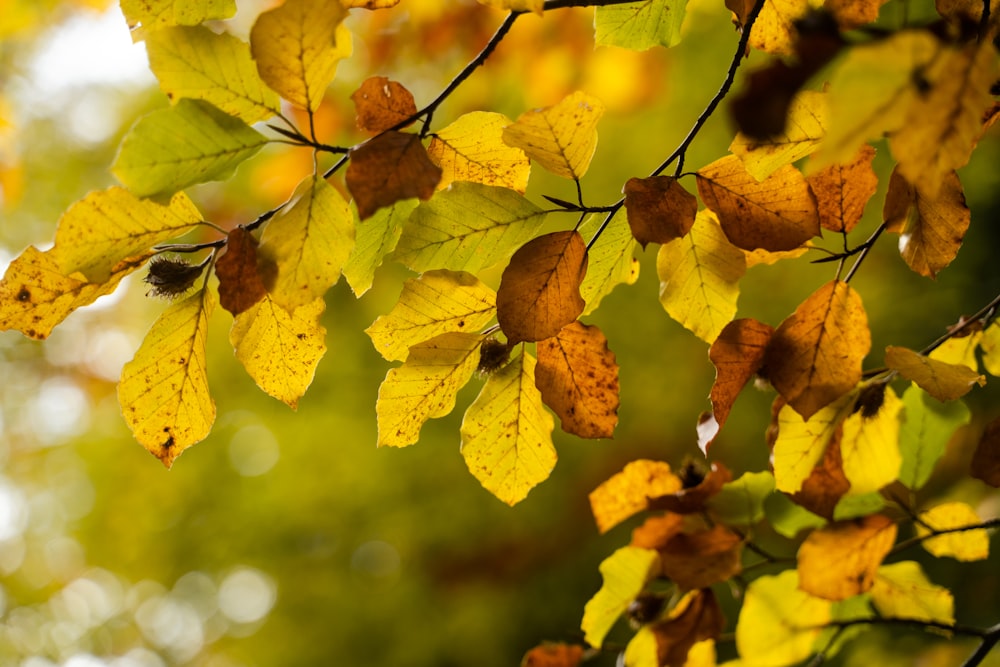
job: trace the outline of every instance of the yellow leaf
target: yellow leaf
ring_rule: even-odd
[[[530,161],[523,150],[515,146],[510,146],[503,141],[503,130],[512,123],[506,116],[498,113],[476,111],[462,115],[452,123],[434,134],[428,149],[428,155],[442,170],[442,178],[437,188],[442,189],[455,181],[467,181],[509,188],[524,195],[530,173]]]
[[[205,288],[170,306],[153,325],[133,359],[123,367],[118,389],[118,397],[124,417],[136,440],[169,468],[180,453],[208,436],[215,418],[215,405],[209,393],[206,371],[206,340],[209,315],[216,302],[211,292]]]
[[[880,615],[887,617],[899,617],[950,624],[954,623],[954,600],[950,591],[929,581],[918,563],[913,561],[904,561],[880,567],[876,574],[874,585],[871,590],[872,600]]]
[[[321,297],[290,312],[276,304],[269,295],[235,317],[229,336],[237,358],[261,389],[294,409],[312,382],[316,367],[326,351],[325,339],[326,329],[318,322],[326,303]]]
[[[499,9],[522,12],[530,11],[539,15],[543,15],[544,5],[544,0],[478,0],[480,4]]]
[[[566,178],[579,179],[586,173],[597,146],[597,125],[604,112],[604,105],[597,99],[579,91],[572,94],[553,106],[526,112],[503,130],[503,141],[508,145],[519,148],[553,174]]]
[[[986,378],[962,364],[950,364],[933,359],[903,347],[889,346],[886,350],[886,365],[891,369],[897,371],[905,378],[915,383],[936,399],[943,402],[952,401],[964,395],[975,385],[983,386]]]
[[[878,491],[898,478],[902,462],[899,446],[899,416],[902,409],[902,402],[890,388],[886,387],[882,405],[874,416],[867,417],[863,407],[845,420],[840,444],[844,473],[851,485],[849,493],[853,496]]]
[[[762,140],[754,139],[740,132],[729,146],[729,150],[743,161],[746,171],[759,181],[764,180],[780,167],[791,164],[815,151],[820,144],[825,133],[826,117],[826,97],[824,93],[813,91],[801,91],[795,96],[789,108],[784,130],[782,134]]]
[[[977,357],[977,350],[983,337],[983,331],[974,331],[967,335],[950,338],[931,352],[928,356],[934,360],[949,364],[964,365],[978,373],[979,369],[979,363]]]
[[[616,216],[589,249],[587,272],[580,287],[580,292],[586,303],[582,316],[589,314],[597,308],[603,298],[619,284],[634,284],[638,278],[640,265],[634,255],[637,245],[625,220]],[[598,216],[590,216],[579,228],[580,233],[586,238],[592,237],[600,225],[602,218]]]
[[[787,570],[778,575],[759,577],[748,586],[736,626],[736,646],[745,664],[760,667],[783,667],[801,662],[813,653],[813,644],[822,632],[822,626],[831,620],[831,602],[810,595],[800,589],[798,573],[794,570]]]
[[[841,424],[853,410],[858,395],[852,392],[818,411],[805,421],[791,405],[783,405],[778,414],[778,435],[774,444],[772,457],[776,488],[787,493],[797,493],[823,457],[825,450]]]
[[[739,281],[747,270],[744,254],[729,242],[719,225],[715,214],[708,210],[702,210],[696,217],[694,225],[686,236],[662,245],[657,255],[657,271],[660,281],[660,302],[672,318],[706,342],[713,342],[736,314],[739,294]]]
[[[773,55],[791,55],[794,51],[794,36],[798,33],[793,23],[807,13],[810,3],[806,0],[766,0],[751,31],[749,46]]]
[[[94,282],[103,282],[108,279],[114,266],[124,259],[147,251],[158,243],[183,235],[203,218],[186,194],[176,193],[166,205],[147,199],[139,199],[123,188],[113,187],[106,190],[92,192],[69,208],[60,220],[55,239],[56,252],[60,268],[67,276],[78,271]]]
[[[299,197],[292,207],[269,222],[264,231],[259,253],[277,266],[277,277],[274,285],[270,290],[273,298],[281,306],[291,311],[320,297],[337,281],[353,247],[355,233],[353,216],[347,203],[337,190],[320,177],[309,176],[299,186]]]
[[[207,20],[231,18],[236,12],[236,0],[120,0],[121,9],[130,27],[134,30],[140,23],[145,30],[152,30],[175,25],[197,25]]]
[[[894,544],[897,531],[896,524],[886,516],[875,514],[860,519],[838,522],[811,532],[799,549],[797,556],[797,566],[800,589],[819,598],[837,601],[846,599],[870,590],[874,584],[876,571]]]
[[[57,325],[76,309],[94,302],[99,297],[113,292],[123,278],[142,266],[153,253],[147,253],[122,260],[112,267],[106,282],[89,282],[81,273],[66,275],[60,270],[58,253],[54,248],[44,253],[29,245],[8,267],[0,284],[0,331],[14,329],[33,339],[45,339]]]
[[[388,360],[404,360],[411,346],[446,332],[474,332],[487,324],[494,317],[496,295],[490,288],[469,273],[438,270],[426,272],[417,278],[407,280],[398,301],[389,313],[378,318],[366,331],[379,353]]]
[[[963,502],[947,502],[919,514],[919,522],[916,526],[917,535],[923,537],[932,533],[925,525],[937,531],[954,531],[922,540],[922,545],[930,553],[938,557],[948,556],[960,561],[970,561],[983,560],[989,557],[989,533],[984,529],[974,529],[958,531],[952,530],[968,526],[974,526],[981,523],[981,519],[972,507]]]
[[[371,10],[391,8],[399,4],[400,0],[340,0],[341,4],[347,8],[363,8]]]
[[[251,50],[261,77],[267,85],[291,103],[309,111],[317,111],[327,87],[333,78],[339,61],[351,54],[350,33],[340,25],[348,11],[339,3],[326,0],[286,0],[282,5],[261,14],[257,19],[250,33]]]
[[[489,492],[510,506],[522,501],[531,489],[550,475],[557,458],[551,435],[555,422],[542,403],[541,396],[535,385],[535,358],[524,352],[489,377],[480,394],[466,412],[461,427],[461,452],[470,471]]]
[[[626,519],[647,508],[649,499],[675,493],[681,490],[682,482],[671,470],[670,466],[665,462],[641,459],[629,463],[620,471],[605,481],[589,494],[590,506],[600,533],[606,532]]]
[[[599,648],[610,629],[629,605],[643,589],[646,583],[656,576],[659,570],[659,556],[655,550],[632,547],[621,547],[602,562],[599,568],[603,580],[602,587],[585,605],[581,628],[585,634],[585,641],[590,645]]]

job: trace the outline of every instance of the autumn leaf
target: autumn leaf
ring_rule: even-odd
[[[869,591],[874,584],[876,572],[896,540],[897,525],[885,515],[875,514],[856,520],[835,523],[811,533],[799,549],[797,557],[800,589],[807,593],[827,600],[842,600]]]
[[[631,642],[625,653],[625,664],[632,666],[646,665],[683,667],[688,665],[689,654],[697,643],[718,639],[725,627],[725,619],[720,605],[711,589],[690,591],[684,595],[663,619],[657,620],[647,626],[653,637],[653,654],[655,660],[647,663],[635,662],[638,656],[630,659],[630,650],[636,652]]]
[[[465,181],[506,188],[524,194],[530,173],[530,162],[524,151],[517,147],[507,145],[503,140],[503,130],[512,123],[506,116],[498,113],[477,111],[462,115],[451,124],[434,134],[427,150],[431,160],[441,168],[443,173],[438,188],[443,188],[456,181]]]
[[[522,12],[533,12],[540,16],[543,14],[544,6],[544,0],[477,0],[480,4],[499,9]]]
[[[429,199],[434,193],[443,172],[430,160],[418,135],[389,130],[350,150],[351,159],[345,178],[347,186],[357,204],[360,217],[364,220],[372,216],[378,209],[409,198]]]
[[[878,180],[872,166],[875,155],[875,149],[865,143],[855,158],[844,164],[836,164],[828,166],[807,177],[807,182],[811,191],[816,199],[821,225],[824,229],[840,233],[849,233],[860,221],[867,203],[875,193],[878,185]]]
[[[745,273],[745,259],[742,252],[728,241],[712,211],[704,210],[698,213],[694,225],[686,236],[661,246],[657,256],[657,272],[660,279],[660,302],[671,317],[706,342],[713,342],[736,313],[739,294],[738,283]]]
[[[535,359],[523,352],[498,371],[489,376],[481,392],[466,412],[461,425],[461,452],[471,473],[494,496],[511,506],[523,500],[531,489],[550,475],[557,458],[551,435],[555,422],[544,407],[535,383]]]
[[[899,448],[902,455],[902,461],[899,473],[899,481],[912,490],[920,489],[928,480],[937,462],[944,453],[948,442],[959,427],[969,422],[972,414],[962,401],[941,402],[931,399],[927,393],[915,385],[910,385],[902,396],[903,409],[899,435]],[[972,470],[973,475],[983,467],[974,464]]]
[[[707,440],[702,448],[706,452],[708,446],[727,421],[732,406],[746,384],[762,366],[766,347],[774,331],[770,326],[750,318],[745,318],[732,321],[726,325],[712,344],[709,351],[709,357],[716,370],[716,376],[710,394],[716,428],[714,433]]]
[[[924,537],[921,544],[928,552],[937,557],[950,557],[960,561],[971,561],[984,560],[989,557],[989,533],[984,529],[978,528],[956,531],[955,529],[979,525],[982,521],[973,508],[966,503],[960,502],[948,502],[936,506],[919,514],[916,529],[918,537]],[[930,534],[934,531],[952,531],[926,538]]]
[[[738,478],[723,485],[720,490],[705,501],[705,505],[713,519],[726,525],[747,527],[756,524],[764,517],[764,504],[775,488],[774,475],[767,471],[760,472],[746,472]]]
[[[815,151],[824,137],[826,121],[826,97],[824,93],[813,91],[801,91],[792,100],[788,109],[783,132],[763,139],[756,139],[739,131],[729,147],[729,151],[741,159],[747,172],[759,181],[763,181],[781,167],[791,164]]]
[[[772,454],[773,467],[777,490],[792,494],[799,491],[816,466],[823,458],[825,451],[841,425],[854,409],[857,395],[852,393],[843,396],[833,403],[822,408],[805,420],[791,405],[783,405],[777,415],[778,431]]]
[[[145,39],[151,69],[158,79],[161,90],[174,102],[182,98],[201,99],[249,124],[270,118],[280,113],[280,101],[278,95],[266,86],[259,76],[248,44],[228,33],[217,33],[202,25],[169,28],[155,31]]]
[[[521,667],[578,667],[583,659],[584,653],[584,647],[579,645],[559,643],[545,643],[530,650],[523,658],[521,662]]]
[[[590,646],[601,647],[607,634],[618,619],[651,579],[656,576],[659,570],[659,556],[655,550],[632,547],[621,547],[602,562],[599,568],[603,581],[601,588],[586,604],[581,625],[585,640]]]
[[[657,46],[670,47],[675,45],[681,40],[681,28],[684,19],[687,0],[643,0],[640,1],[609,6],[596,6],[595,11],[595,45],[600,46],[614,46],[638,51]]]
[[[975,449],[970,466],[970,473],[972,477],[979,479],[993,487],[1000,487],[1000,417],[992,421],[986,425]]]
[[[790,164],[780,167],[764,180],[759,182],[746,170],[738,157],[730,154],[697,171],[697,187],[703,203],[716,214],[727,237],[735,245],[746,250],[763,249],[773,251],[793,250],[820,233],[819,219],[815,201],[801,172]]]
[[[410,347],[441,334],[449,332],[474,332],[487,324],[495,314],[495,292],[469,273],[438,270],[427,272],[418,277],[406,281],[399,299],[388,314],[381,316],[365,331],[381,355],[389,361],[405,359]]]
[[[991,375],[995,377],[1000,376],[1000,324],[994,321],[983,331],[979,341],[979,347],[982,354],[982,360],[983,368]]]
[[[137,197],[171,194],[195,184],[227,178],[238,165],[253,155],[268,142],[266,138],[241,120],[223,112],[206,102],[199,100],[181,99],[175,106],[155,111],[141,118],[124,137],[111,171]]]
[[[395,248],[402,234],[404,225],[418,204],[418,199],[406,199],[397,202],[390,206],[381,208],[371,217],[362,224],[356,225],[355,247],[343,268],[343,275],[358,298],[370,289],[374,281],[376,270],[382,265],[383,261]]]
[[[540,228],[547,214],[521,195],[507,188],[467,182],[455,182],[429,200],[420,204],[412,214],[404,228],[392,258],[417,271],[442,268],[476,273],[507,258],[516,248],[530,240]]]
[[[236,314],[229,336],[237,358],[261,389],[294,409],[312,382],[317,365],[326,351],[326,330],[318,321],[325,308],[325,300],[319,298],[290,312],[275,302],[271,296],[265,294],[263,298],[244,310]]]
[[[617,413],[619,402],[618,366],[603,334],[596,326],[583,324],[577,321],[566,326],[555,336],[538,342],[536,349],[537,356],[536,383],[543,400],[560,418],[563,431],[585,438],[611,438],[618,420]]]
[[[885,359],[887,367],[896,371],[903,377],[915,383],[936,399],[943,402],[952,401],[965,395],[975,385],[983,386],[986,378],[964,365],[941,362],[903,347],[889,345],[886,349]]]
[[[897,479],[902,461],[899,449],[899,415],[902,409],[902,403],[891,388],[885,387],[881,405],[875,414],[869,414],[863,405],[844,421],[840,445],[844,473],[851,485],[851,495],[858,495],[877,491]],[[858,402],[863,404],[865,389],[863,389]]]
[[[259,15],[250,33],[250,47],[260,75],[268,86],[290,102],[311,112],[317,111],[327,87],[335,75],[338,62],[351,54],[350,34],[340,26],[348,11],[340,3],[323,0],[285,0],[281,5]]]
[[[811,471],[799,490],[790,496],[792,501],[814,513],[829,520],[834,520],[838,504],[850,489],[851,485],[844,472],[841,450],[840,430],[827,445],[821,460]]]
[[[60,268],[59,252],[54,248],[44,253],[29,245],[8,267],[0,284],[0,330],[17,330],[28,337],[41,340],[47,338],[53,329],[75,310],[92,303],[99,297],[113,292],[123,278],[142,266],[152,256],[150,252],[125,259],[112,266],[106,282],[89,282],[83,274],[77,273],[66,275]]]
[[[579,179],[586,173],[597,146],[597,125],[604,112],[604,106],[599,100],[582,92],[575,92],[553,106],[526,112],[503,130],[503,140],[510,146],[519,148],[553,174],[566,178]]]
[[[620,217],[616,216],[592,244],[588,251],[588,265],[587,272],[580,287],[580,292],[586,303],[582,316],[589,314],[598,307],[602,299],[606,296],[617,286],[623,284],[634,284],[638,278],[640,264],[634,255],[637,244],[628,226]],[[592,237],[600,225],[601,217],[591,215],[578,229],[585,238]]]
[[[209,20],[231,18],[236,12],[236,0],[120,0],[121,10],[132,30],[141,24],[144,30],[148,31],[175,25],[194,26]]]
[[[580,285],[587,270],[587,251],[581,236],[577,231],[563,231],[542,235],[530,241],[515,252],[503,273],[497,295],[497,319],[510,345],[525,341],[539,341],[556,335],[566,325],[575,320],[582,312],[585,304],[579,292]]]
[[[707,473],[703,473],[698,467],[690,464],[685,465],[681,472],[683,488],[668,494],[650,497],[646,507],[652,510],[663,510],[674,513],[683,514],[703,513],[707,501],[721,490],[725,484],[731,481],[732,475],[726,466],[718,462],[713,462]]]
[[[384,77],[378,76],[366,79],[358,89],[350,96],[356,107],[356,119],[358,128],[376,133],[391,129],[401,125],[416,114],[417,110],[413,96],[402,84]]]
[[[910,268],[922,275],[933,278],[955,258],[962,244],[971,219],[971,213],[966,204],[962,187],[954,171],[944,176],[940,185],[937,198],[933,200],[927,199],[905,180],[897,167],[891,175],[883,211],[883,217],[887,224],[887,229],[900,234],[899,245],[900,253]]]
[[[188,197],[182,193],[175,194],[166,204],[138,198],[123,188],[113,187],[106,190],[92,192],[69,208],[62,216],[56,233],[54,257],[58,259],[59,269],[67,276],[79,271],[91,281],[102,282],[108,280],[114,267],[126,258],[145,253],[157,244],[182,235],[191,230],[203,217]]]
[[[257,240],[245,228],[237,227],[229,232],[227,239],[226,250],[215,263],[215,273],[219,280],[219,293],[220,305],[235,316],[251,308],[267,295],[267,287],[258,265]]]
[[[807,0],[768,0],[763,6],[751,30],[749,44],[752,47],[773,55],[792,55],[796,32],[794,23],[807,12],[809,5]]]
[[[264,230],[259,254],[277,268],[277,277],[269,290],[276,303],[291,311],[320,297],[337,282],[353,247],[355,233],[353,216],[347,203],[336,189],[319,176],[309,176],[300,183],[296,193],[297,197],[292,206],[270,220]]]
[[[867,318],[860,297],[847,283],[836,280],[822,286],[797,307],[794,313],[784,320],[776,330],[767,347],[764,364],[767,377],[778,391],[803,418],[808,419],[819,410],[851,390],[861,378],[861,364],[871,345]]]
[[[136,440],[169,468],[181,453],[207,436],[215,419],[215,405],[210,395],[206,373],[206,340],[209,315],[214,306],[214,296],[205,288],[172,305],[154,323],[132,360],[124,365],[118,387],[118,398],[124,417]]]
[[[635,239],[645,248],[649,242],[664,244],[685,236],[694,224],[697,211],[697,199],[680,185],[676,179],[668,176],[658,176],[649,178],[630,178],[624,186],[625,204],[629,226]]]
[[[411,347],[407,359],[403,365],[388,372],[380,387],[376,407],[378,427],[378,446],[404,447],[417,442],[421,428],[427,420],[447,415],[454,407],[457,393],[471,378],[479,362],[479,353],[482,337],[478,334],[459,332],[448,332]]]
[[[659,549],[662,574],[677,584],[683,590],[697,590],[734,577],[742,571],[741,563],[743,538],[724,526],[718,525],[708,529],[690,533],[681,532],[673,536]]]
[[[598,530],[603,534],[626,519],[647,508],[649,498],[661,496],[679,491],[682,487],[681,481],[671,470],[668,463],[657,461],[638,459],[627,464],[623,470],[609,478],[589,494],[589,500]]]
[[[873,605],[883,617],[900,617],[949,624],[954,624],[954,600],[950,591],[946,588],[933,584],[925,575],[919,563],[912,561],[904,561],[887,565],[882,565],[876,573],[874,584],[871,590]]]
[[[962,364],[977,372],[979,368],[977,353],[980,343],[983,338],[983,332],[970,328],[962,336],[953,336],[936,347],[928,356],[935,361],[951,364]]]

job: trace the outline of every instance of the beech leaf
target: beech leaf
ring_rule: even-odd
[[[237,11],[236,0],[121,0],[120,6],[130,28],[134,30],[140,24],[144,30],[149,31],[173,25],[197,25],[209,20],[226,19],[231,18]]]
[[[639,1],[609,6],[596,6],[595,11],[595,45],[600,46],[614,46],[639,51],[656,46],[670,47],[675,45],[681,40],[681,28],[684,19],[687,0],[643,0]]]
[[[807,177],[808,186],[816,199],[821,225],[824,229],[840,233],[849,233],[860,221],[867,203],[875,193],[878,185],[878,180],[872,166],[876,150],[866,143],[852,160],[842,165],[836,164],[828,166]]]
[[[749,318],[735,320],[726,325],[712,344],[709,351],[709,358],[715,367],[716,375],[710,394],[713,411],[713,416],[719,431],[724,426],[734,402],[746,384],[762,366],[767,345],[774,331],[771,326]],[[714,433],[701,449],[706,450],[714,437]]]
[[[831,620],[832,602],[815,597],[800,589],[798,571],[791,568],[775,576],[767,575],[753,580],[745,591],[743,603],[736,626],[736,645],[740,656],[754,664],[775,666],[797,664],[813,654],[813,644],[822,632],[822,627]]]
[[[391,129],[412,117],[417,111],[413,95],[401,84],[385,77],[377,76],[366,79],[358,89],[350,96],[355,105],[357,125],[361,129],[376,133]]]
[[[767,471],[745,473],[736,479],[723,485],[719,492],[706,500],[705,505],[714,519],[730,526],[752,526],[764,518],[764,502],[773,493],[775,486],[773,474]]]
[[[826,97],[824,93],[813,91],[800,91],[792,100],[788,109],[783,132],[765,139],[755,139],[739,131],[729,147],[730,151],[741,159],[747,172],[759,181],[763,181],[781,167],[791,164],[815,151],[820,144],[825,133],[826,119]]]
[[[647,663],[633,662],[630,658],[631,641],[625,653],[625,664],[635,667],[669,665],[697,667],[697,663],[692,665],[689,661],[695,645],[703,642],[708,643],[719,638],[726,624],[722,609],[711,588],[689,592],[683,596],[664,618],[656,621],[647,626],[653,635],[655,660]]]
[[[694,224],[698,206],[696,197],[681,186],[676,179],[668,176],[658,176],[649,178],[631,178],[626,183],[624,189],[628,223],[634,237],[644,248],[650,242],[664,244],[686,235]]]
[[[355,247],[343,268],[343,274],[358,298],[369,290],[374,282],[375,272],[385,259],[395,248],[402,234],[404,225],[418,204],[417,199],[406,199],[397,202],[390,206],[381,208],[371,217],[362,224],[356,225]]]
[[[559,643],[545,643],[532,649],[522,658],[521,667],[578,667],[584,658],[584,647],[579,645]]]
[[[844,472],[841,450],[841,431],[837,430],[827,445],[820,461],[810,472],[807,478],[803,481],[800,489],[790,496],[792,501],[813,513],[831,521],[835,518],[838,505],[852,487]]]
[[[948,557],[967,562],[987,559],[989,555],[989,533],[984,529],[980,528],[958,531],[953,529],[979,525],[982,521],[973,508],[966,503],[960,502],[947,502],[919,514],[919,521],[916,525],[917,536],[924,537],[931,534],[931,527],[935,531],[953,531],[924,539],[921,544],[928,552],[937,557]]]
[[[773,447],[772,457],[776,488],[787,493],[795,493],[800,490],[816,465],[823,459],[824,453],[842,423],[854,409],[857,394],[851,393],[820,409],[806,420],[790,405],[784,405],[777,414],[778,432]]]
[[[844,421],[840,446],[844,473],[851,485],[850,495],[859,495],[878,491],[898,478],[902,460],[899,448],[900,413],[903,404],[891,388],[885,387],[881,405],[874,415],[868,415],[863,404],[863,398],[859,399],[860,407]]]
[[[634,284],[638,278],[640,265],[634,255],[637,245],[626,222],[616,215],[588,251],[588,266],[586,275],[580,287],[580,292],[586,303],[582,316],[590,314],[615,287],[622,284]],[[591,238],[601,223],[601,217],[591,216],[579,228],[580,234]]]
[[[599,569],[603,580],[601,588],[585,605],[581,628],[585,634],[585,641],[591,646],[599,648],[613,625],[650,580],[659,573],[659,555],[655,550],[632,547],[621,547],[599,565]]]
[[[524,195],[530,174],[530,162],[523,149],[503,143],[503,130],[512,123],[506,116],[498,113],[477,111],[462,115],[452,123],[434,134],[428,149],[428,156],[444,171],[438,187],[443,188],[456,181],[465,181],[507,188]]]
[[[680,532],[674,535],[659,549],[662,574],[674,582],[683,590],[694,590],[706,588],[716,583],[728,580],[743,571],[741,563],[743,538],[724,526],[718,525],[708,529],[690,533]]]
[[[794,22],[807,12],[809,5],[807,0],[768,0],[763,6],[751,30],[749,46],[773,55],[792,55],[796,32]]]
[[[235,316],[249,309],[263,299],[267,294],[267,288],[258,264],[257,241],[250,232],[241,227],[236,227],[228,233],[226,250],[215,263],[215,273],[219,280],[219,295],[220,305]]]
[[[899,436],[899,447],[902,459],[898,480],[914,492],[927,482],[936,464],[943,454],[950,439],[959,427],[968,423],[972,414],[962,401],[941,402],[931,399],[927,393],[915,385],[910,385],[902,396],[903,410]],[[977,465],[974,457],[972,476],[983,469],[983,465]]]
[[[887,366],[926,391],[929,395],[942,402],[952,401],[965,395],[975,385],[983,386],[986,381],[984,376],[964,365],[942,362],[903,347],[889,346],[886,350],[885,358]]]
[[[666,462],[638,459],[627,464],[622,470],[606,480],[589,494],[590,505],[599,531],[604,533],[628,518],[648,507],[649,499],[677,492],[682,489],[682,483]]]
[[[860,519],[835,523],[811,533],[799,548],[797,557],[800,588],[807,593],[828,600],[843,600],[868,591],[874,586],[876,572],[896,540],[897,525],[885,515],[875,514]]]
[[[926,576],[919,563],[912,561],[904,561],[882,566],[877,571],[874,584],[871,590],[872,602],[881,616],[888,617],[900,617],[946,624],[954,624],[954,601],[952,593],[946,588],[933,584]]]
[[[604,112],[604,105],[594,97],[578,91],[568,96],[554,106],[525,112],[512,124],[503,129],[503,139],[508,145],[519,148],[553,174],[566,178],[579,179],[586,173],[597,146],[597,125]]]
[[[381,207],[390,206],[398,201],[411,198],[428,199],[433,195],[441,178],[442,171],[430,159],[418,135],[394,131],[390,131],[378,135],[350,151],[351,160],[345,178],[347,186],[355,200],[362,220],[369,218]]]

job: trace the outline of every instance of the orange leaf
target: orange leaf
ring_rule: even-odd
[[[822,228],[836,232],[849,233],[861,219],[866,204],[876,191],[878,180],[872,166],[876,149],[865,143],[862,148],[852,161],[844,164],[833,164],[806,178],[809,187],[816,199]]]
[[[727,324],[709,350],[709,357],[716,369],[716,377],[710,393],[717,433],[725,424],[733,404],[747,382],[762,366],[767,345],[774,332],[773,327],[749,318],[735,320]],[[702,448],[706,451],[716,434],[712,434]]]
[[[913,382],[939,401],[945,402],[954,400],[964,395],[976,384],[981,386],[985,384],[985,377],[963,364],[951,364],[925,356],[904,347],[890,346],[886,348],[886,365],[891,369],[897,371],[905,378]]]
[[[728,155],[697,171],[697,189],[705,205],[716,213],[725,234],[734,245],[747,250],[761,248],[772,251],[793,250],[821,232],[816,204],[803,176],[794,166],[786,165],[778,169],[765,180],[758,182],[745,168],[738,156]]]
[[[433,196],[442,173],[440,168],[434,165],[417,135],[395,131],[389,131],[376,137],[349,152],[351,159],[345,178],[347,186],[355,200],[362,220],[371,216],[381,207],[389,206],[398,201],[415,197],[425,200]]]
[[[510,345],[525,341],[539,341],[557,335],[562,328],[575,320],[582,313],[585,303],[578,290],[588,267],[586,245],[577,231],[561,231],[543,235],[530,241],[515,252],[503,273],[497,295],[497,320]]]
[[[356,107],[356,119],[358,128],[376,133],[395,127],[413,116],[417,111],[413,96],[402,84],[380,76],[369,78],[350,96]]]
[[[691,592],[683,598],[670,612],[668,617],[664,620],[653,623],[650,628],[656,638],[657,664],[669,666],[686,664],[690,650],[697,642],[717,639],[725,627],[725,619],[721,608],[712,590],[706,589]]]
[[[692,533],[680,533],[674,536],[660,550],[662,573],[683,589],[692,590],[708,587],[715,583],[728,580],[742,571],[741,558],[743,540],[740,536],[722,525],[717,525],[710,529]]]
[[[851,390],[861,379],[861,364],[870,347],[871,342],[867,319],[860,297],[847,283],[834,280],[821,287],[800,304],[796,311],[781,323],[768,344],[764,364],[768,379],[795,410],[806,420],[822,408]]]
[[[663,244],[686,235],[693,225],[697,212],[697,199],[673,178],[668,176],[657,176],[649,178],[631,178],[625,185],[624,189],[627,217],[633,236],[644,248],[650,242]]]
[[[675,513],[665,513],[665,514],[649,517],[639,526],[633,530],[630,546],[648,549],[659,549],[664,547],[670,539],[682,532],[685,521],[684,517]]]
[[[522,659],[521,667],[577,667],[583,659],[584,650],[583,646],[561,643],[545,643],[530,650]]]
[[[829,520],[833,520],[835,508],[840,500],[850,489],[850,483],[844,473],[840,443],[842,431],[838,428],[827,445],[821,462],[813,468],[811,473],[804,481],[800,490],[790,496],[793,502],[810,511]]]
[[[876,514],[854,520],[835,523],[824,528],[813,531],[801,546],[798,553],[798,570],[801,589],[811,595],[830,600],[843,600],[870,590],[874,584],[876,571],[895,542],[898,526],[886,516]]]
[[[215,272],[219,280],[219,304],[235,316],[249,309],[266,296],[267,289],[258,266],[257,241],[250,232],[240,226],[229,231],[225,253],[216,261]]]
[[[963,189],[956,173],[952,171],[943,178],[937,199],[931,200],[926,198],[904,179],[897,169],[891,175],[883,211],[883,218],[888,225],[887,230],[901,234],[899,243],[900,253],[910,268],[921,275],[933,278],[942,269],[951,263],[961,246],[971,218],[971,213],[965,202]]]
[[[626,465],[623,470],[609,478],[589,494],[590,505],[599,531],[604,533],[633,515],[646,509],[649,498],[668,494],[679,490],[682,485],[680,480],[671,470],[669,463],[640,459]]]
[[[732,473],[722,463],[713,463],[710,471],[697,484],[666,495],[650,498],[647,507],[652,510],[664,510],[680,514],[690,514],[704,511],[706,501],[720,491],[724,485],[732,480]],[[687,476],[682,473],[686,484]]]
[[[970,469],[970,475],[994,487],[1000,487],[1000,417],[987,424],[980,438],[972,458]]]
[[[584,438],[611,438],[616,425],[619,402],[618,368],[614,353],[608,349],[606,338],[598,327],[585,325],[577,321],[566,326],[554,337],[539,341],[536,347],[537,358],[536,383],[544,401],[560,418],[563,430]]]

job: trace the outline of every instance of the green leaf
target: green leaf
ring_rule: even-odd
[[[838,521],[867,516],[875,513],[886,507],[886,500],[877,490],[872,492],[856,495],[849,494],[842,497],[834,508],[833,520]]]
[[[622,547],[604,560],[599,567],[603,580],[602,587],[586,604],[581,625],[587,643],[595,647],[600,647],[611,628],[628,606],[644,588],[645,584],[659,573],[659,553],[654,550],[635,547]]]
[[[203,26],[169,28],[152,33],[146,41],[150,67],[158,79],[162,90],[173,101],[183,98],[202,99],[249,124],[269,118],[280,113],[280,101],[277,94],[268,88],[260,78],[248,44],[227,33],[217,33]]]
[[[595,40],[597,46],[614,46],[636,50],[643,50],[656,46],[672,47],[681,40],[681,27],[684,19],[687,0],[642,0],[642,1],[610,6],[598,6],[595,11]]]
[[[517,248],[533,237],[544,221],[546,213],[518,193],[506,188],[469,182],[456,182],[417,207],[406,224],[392,257],[418,272],[430,269],[446,269],[476,273],[505,259]]]
[[[361,296],[371,288],[377,268],[382,265],[383,261],[395,248],[401,236],[405,223],[420,200],[413,198],[399,201],[392,205],[378,209],[373,216],[359,223],[355,215],[355,247],[343,269],[343,274],[357,297]]]
[[[971,412],[963,402],[958,400],[945,403],[932,399],[927,393],[914,384],[904,392],[902,399],[904,412],[899,437],[899,448],[903,457],[898,480],[913,491],[922,487],[928,480],[937,462],[944,453],[948,442],[958,428],[970,422]]]
[[[211,20],[231,18],[236,12],[236,0],[121,0],[120,7],[131,29],[141,24],[145,30],[153,30],[170,26],[181,25],[192,26]]]
[[[598,307],[602,299],[606,296],[617,286],[623,284],[633,285],[638,279],[640,265],[634,254],[638,245],[632,234],[623,211],[615,216],[588,250],[588,269],[580,288],[580,292],[586,303],[583,315],[590,314]],[[589,217],[578,229],[585,239],[591,240],[603,222],[604,216],[593,215]]]
[[[732,526],[750,526],[764,518],[764,504],[775,488],[774,476],[769,472],[747,472],[734,481],[726,483],[718,493],[710,497],[705,503],[714,518],[724,524]]]
[[[221,111],[205,101],[182,99],[173,107],[152,112],[138,121],[124,138],[112,168],[116,177],[137,196],[144,197],[173,193],[198,183],[227,178],[239,164],[253,155],[267,143],[267,139],[240,120]]]

